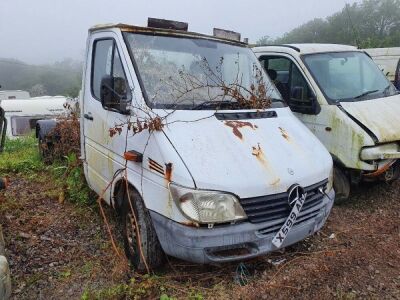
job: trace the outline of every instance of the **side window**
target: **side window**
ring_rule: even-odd
[[[131,96],[127,80],[122,63],[115,41],[111,39],[101,40],[96,41],[93,48],[92,89],[93,96],[98,100],[101,100],[104,108],[114,110],[120,111],[122,107],[122,102],[126,107],[126,103],[130,100]]]
[[[111,59],[114,46],[113,40],[100,40],[95,42],[93,49],[93,57],[92,80],[92,88],[93,96],[98,100],[100,100],[101,92],[101,82],[104,77],[111,74]]]
[[[268,57],[261,57],[260,60],[264,65],[265,68],[271,79],[275,84],[284,99],[288,104],[292,111],[306,113],[314,113],[316,105],[314,93],[309,86],[306,80],[296,65],[289,59],[285,57],[270,56]]]

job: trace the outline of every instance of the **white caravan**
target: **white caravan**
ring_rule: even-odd
[[[239,41],[188,32],[186,23],[149,19],[149,28],[119,24],[93,27],[89,32],[81,98],[81,146],[86,178],[91,188],[121,213],[126,254],[137,269],[154,268],[162,263],[164,253],[186,260],[201,263],[214,263],[251,258],[286,246],[299,241],[319,230],[325,222],[333,205],[334,193],[332,186],[332,160],[328,152],[313,134],[296,118],[284,103],[248,45]],[[268,109],[252,109],[253,93],[272,102]],[[243,108],[237,99],[248,105]],[[236,97],[230,96],[237,91]]]
[[[0,106],[4,109],[7,129],[6,132],[6,136],[10,138],[16,138],[22,136],[30,135],[35,129],[37,120],[55,118],[66,112],[64,105],[69,100],[65,97],[59,96],[55,97],[47,96],[45,97],[41,97],[28,99],[24,99],[2,100]]]
[[[335,179],[334,185],[337,199],[347,199],[350,191],[350,183],[356,184],[361,181],[384,180],[389,182],[398,178],[400,173],[400,165],[397,161],[400,157],[400,128],[398,124],[400,112],[400,97],[399,93],[369,56],[363,51],[351,46],[323,44],[299,44],[295,45],[265,46],[252,48],[293,112],[322,142],[332,155],[335,165]]]
[[[30,96],[29,92],[20,90],[0,90],[0,102],[3,100],[22,99],[29,99],[30,97]]]

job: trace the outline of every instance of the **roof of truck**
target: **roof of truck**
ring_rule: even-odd
[[[157,33],[157,35],[163,35],[185,37],[200,38],[224,42],[241,46],[248,46],[248,44],[243,42],[227,39],[199,33],[187,31],[157,28],[147,27],[118,23],[116,24],[102,24],[96,25],[90,28],[88,32],[93,32],[108,29],[119,29],[125,32],[132,32],[147,33],[152,34]]]
[[[357,47],[347,45],[333,44],[325,44],[309,43],[307,44],[288,44],[280,45],[258,46],[253,48],[253,51],[257,53],[261,53],[265,51],[284,52],[289,52],[293,51],[302,54],[321,53],[330,52],[353,51],[358,51]]]

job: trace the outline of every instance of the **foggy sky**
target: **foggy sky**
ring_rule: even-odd
[[[353,0],[201,0],[148,0],[144,1],[124,0],[0,0],[0,57],[15,58],[34,64],[45,63],[51,63],[66,58],[83,59],[88,28],[98,23],[125,23],[146,26],[148,17],[162,18],[189,22],[189,30],[208,34],[212,34],[212,28],[217,27],[241,32],[243,37],[248,37],[252,43],[265,35],[277,37],[305,22],[317,17],[324,18],[342,9],[346,3],[357,2]]]

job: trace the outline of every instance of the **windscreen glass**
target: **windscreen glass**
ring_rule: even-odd
[[[257,100],[269,101],[271,105],[283,106],[280,95],[264,71],[251,49],[217,41],[195,38],[147,35],[134,33],[124,33],[128,46],[131,50],[140,77],[147,96],[147,103],[154,108],[199,109],[208,109],[216,103],[222,104],[225,109],[258,108]],[[247,101],[245,106],[238,105],[240,101]]]
[[[310,71],[325,95],[330,101],[335,103],[343,101],[359,101],[379,98],[391,96],[397,94],[397,91],[370,57],[362,52],[338,52],[334,53],[327,53],[304,55],[304,62]]]

